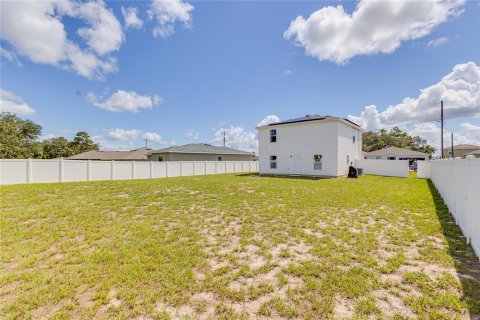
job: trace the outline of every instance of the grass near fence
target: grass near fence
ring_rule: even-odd
[[[445,319],[480,314],[480,265],[451,218],[434,188],[427,180],[364,176],[359,179],[305,179],[273,178],[244,175],[220,175],[149,180],[5,186],[0,188],[0,263],[0,318],[56,318],[60,319],[125,318],[161,319],[178,318],[324,318],[367,317],[403,319],[409,317]]]

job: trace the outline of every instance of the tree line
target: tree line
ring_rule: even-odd
[[[70,141],[64,137],[57,137],[40,141],[38,140],[41,135],[42,127],[30,120],[22,119],[11,113],[0,113],[0,159],[24,159],[29,158],[46,159],[50,159],[62,157],[68,157],[88,151],[99,149],[99,145],[93,142],[88,133],[84,131],[77,132],[74,138]]]

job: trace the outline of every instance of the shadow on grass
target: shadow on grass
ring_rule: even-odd
[[[240,173],[242,174],[238,174],[235,176],[243,177],[247,177],[268,178],[278,178],[285,179],[306,180],[318,180],[331,179],[335,179],[338,177],[318,176],[314,176],[294,175],[284,175],[264,174],[260,175],[259,173]]]
[[[471,319],[480,319],[480,263],[471,246],[467,244],[466,240],[461,230],[450,213],[441,196],[432,182],[428,179],[428,186],[432,195],[434,202],[438,219],[441,225],[442,231],[448,243],[448,254],[455,260],[455,267],[463,289],[463,295],[462,299],[467,304]]]

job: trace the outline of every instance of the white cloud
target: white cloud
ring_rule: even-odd
[[[295,73],[291,70],[288,69],[284,71],[284,75],[289,76],[294,74]]]
[[[139,94],[135,92],[131,91],[117,90],[107,99],[103,101],[100,101],[100,97],[91,92],[87,95],[88,100],[95,106],[109,111],[122,112],[122,111],[133,112],[138,112],[142,109],[149,109],[158,104],[163,100],[157,95],[149,96]]]
[[[450,40],[446,37],[439,37],[441,38],[434,39],[429,41],[427,44],[428,47],[437,47],[442,45],[448,42]]]
[[[18,96],[7,90],[1,89],[0,93],[0,112],[7,112],[14,113],[20,115],[32,115],[35,113],[35,109],[34,109],[24,102],[22,98]]]
[[[255,133],[248,132],[241,126],[234,127],[233,125],[227,128],[214,129],[214,140],[218,145],[223,145],[224,132],[225,132],[226,142],[226,146],[229,147],[251,152],[256,152],[258,149],[258,140]]]
[[[460,14],[465,0],[439,0],[417,1],[376,1],[360,0],[357,4],[355,11],[350,14],[345,11],[342,5],[325,7],[312,13],[306,20],[303,16],[298,16],[284,33],[286,39],[294,38],[297,45],[304,47],[306,54],[317,58],[322,61],[327,60],[339,64],[343,64],[353,57],[359,55],[369,55],[381,53],[390,53],[394,51],[405,41],[417,39],[428,35],[439,25],[453,16]]]
[[[266,125],[271,123],[278,122],[280,121],[279,117],[275,115],[267,115],[266,117],[257,124],[257,127]]]
[[[40,141],[49,140],[57,137],[56,136],[56,135],[49,133],[51,134],[47,134],[43,136],[41,136],[38,140]]]
[[[122,5],[121,9],[124,19],[125,30],[126,29],[132,28],[134,29],[138,29],[142,27],[143,26],[143,22],[138,16],[137,8],[133,7],[124,8]]]
[[[450,73],[444,77],[437,83],[431,86],[421,90],[419,96],[415,98],[407,97],[401,103],[389,106],[386,110],[380,112],[375,105],[366,106],[360,116],[349,115],[348,118],[352,121],[357,123],[367,130],[376,130],[380,128],[403,124],[425,122],[439,120],[440,116],[440,100],[445,101],[444,106],[444,114],[447,119],[467,117],[476,117],[480,116],[480,67],[473,62],[470,62],[462,64],[456,65]]]
[[[186,131],[185,136],[194,140],[198,140],[200,135],[199,134],[196,130],[195,128],[190,128],[190,129]]]
[[[176,21],[182,22],[186,28],[189,28],[191,23],[191,11],[195,8],[190,3],[179,0],[153,0],[148,12],[150,19],[155,19],[157,23],[153,30],[153,35],[156,37],[166,38],[174,33],[174,25]]]
[[[3,57],[12,63],[15,63],[17,67],[21,67],[22,65],[22,64],[19,59],[15,52],[8,50],[2,47],[0,47],[0,56]]]
[[[0,35],[2,39],[8,41],[18,54],[24,56],[36,63],[52,65],[62,69],[74,72],[84,77],[102,79],[105,74],[117,71],[117,60],[107,54],[119,50],[124,40],[124,35],[120,24],[111,10],[107,9],[103,1],[83,2],[76,2],[68,0],[60,1],[6,1],[2,2]],[[76,30],[78,35],[86,42],[79,44],[68,38],[62,19],[65,16],[79,20],[87,25]]]
[[[143,136],[143,138],[151,142],[161,142],[163,141],[162,137],[158,133],[152,132],[146,132]]]
[[[108,132],[107,136],[109,139],[123,141],[133,140],[137,138],[141,135],[142,131],[134,129],[130,130],[127,130],[115,128],[116,129],[110,129]]]

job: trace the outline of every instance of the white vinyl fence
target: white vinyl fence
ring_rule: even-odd
[[[409,177],[409,160],[394,160],[372,159],[356,159],[354,164],[356,168],[362,168],[364,174],[368,174],[385,176],[404,177]]]
[[[34,183],[68,182],[81,181],[110,180],[139,179],[148,179],[169,177],[246,172],[258,172],[258,161],[188,161],[158,162],[136,161],[106,161],[72,160],[55,159],[51,160],[29,159],[0,159],[0,185]]]
[[[463,233],[471,244],[478,257],[480,257],[480,158],[473,158],[471,159],[456,159],[434,160],[429,162],[422,170],[418,169],[418,177],[430,178],[433,183],[440,194]]]

